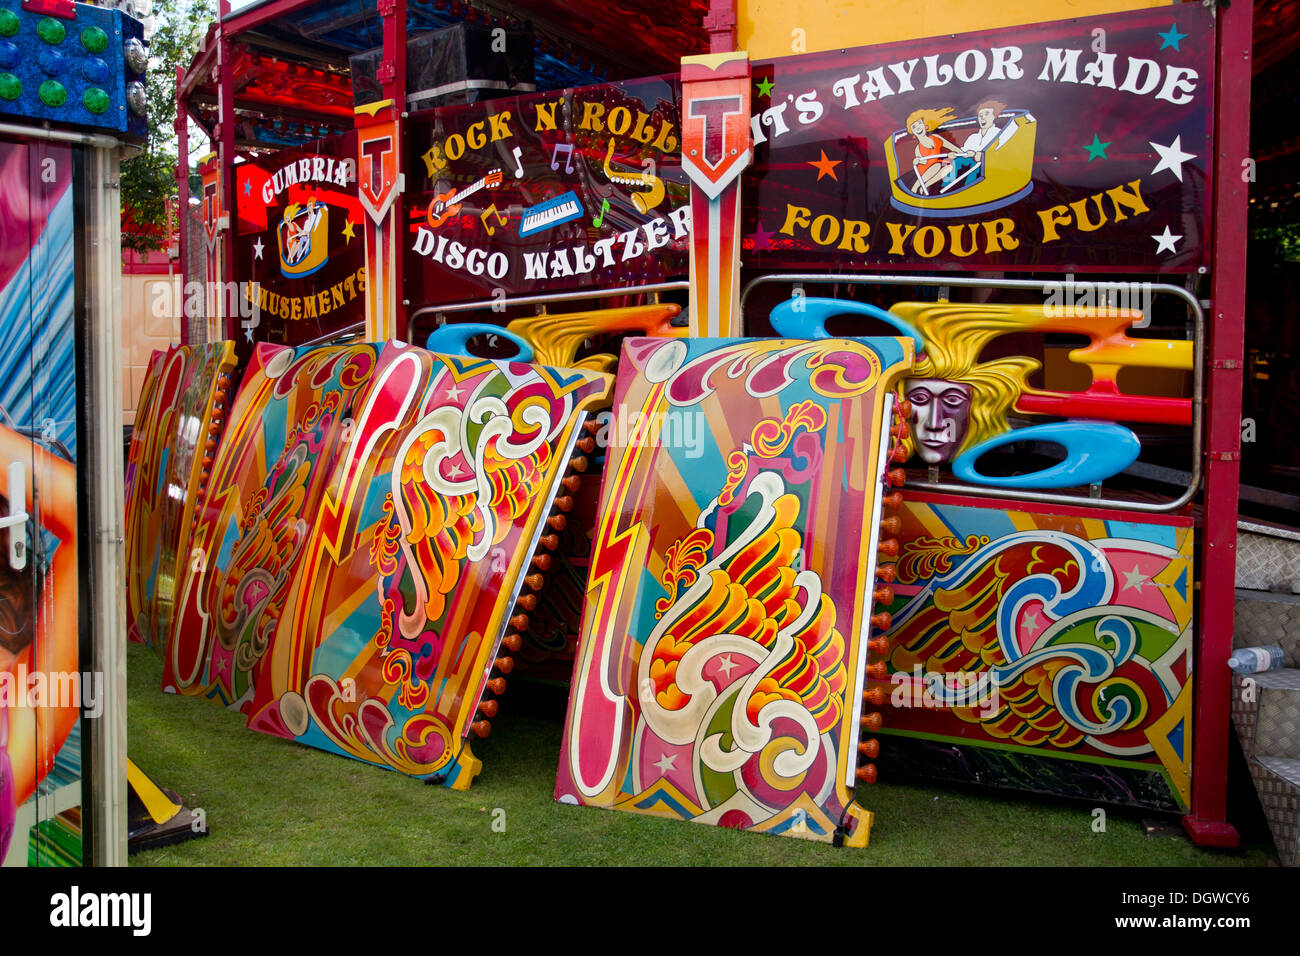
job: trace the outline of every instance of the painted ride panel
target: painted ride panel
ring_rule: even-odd
[[[872,815],[853,803],[861,693],[872,614],[882,487],[893,387],[911,365],[911,342],[899,339],[796,341],[783,340],[628,339],[623,348],[584,617],[557,778],[556,800],[865,846]]]
[[[438,355],[422,349],[390,343],[289,351],[260,344],[236,402],[229,435],[218,452],[212,488],[197,528],[195,561],[191,565],[164,678],[164,689],[209,696],[246,713],[251,728],[464,789],[479,769],[468,735],[487,733],[489,724],[475,715],[496,711],[496,703],[512,661],[498,656],[516,600],[531,577],[528,572],[589,409],[607,400],[613,381],[597,373]]]
[[[1111,802],[1185,811],[1190,800],[1193,520],[1185,514],[1153,515],[1108,508],[1012,501],[914,490],[903,505],[889,660],[891,708],[884,721],[890,769]],[[1137,394],[1118,387],[1125,368],[1191,373],[1195,349],[1191,340],[1140,338],[1129,333],[1146,317],[1142,309],[1084,307],[1068,301],[1036,305],[901,302],[886,311],[861,303],[805,296],[776,306],[770,317],[777,332],[818,338],[836,315],[869,315],[917,338],[921,355],[898,389],[912,409],[902,444],[916,466],[950,467],[955,478],[987,487],[1048,489],[1089,500],[1088,484],[1109,480],[1133,463],[1142,447],[1134,428],[1151,425],[1177,429],[1192,424],[1191,397]],[[1041,361],[1021,354],[990,358],[990,345],[1005,335],[1060,334],[1086,336],[1088,343],[1065,352],[1085,385],[1077,390],[1030,386]],[[1064,457],[1038,469],[1018,455],[1012,477],[980,474],[978,460],[998,446],[1035,441],[1063,448]],[[1072,416],[1043,424],[1036,416]]]
[[[248,713],[256,671],[270,643],[328,477],[332,459],[362,389],[374,372],[379,350],[371,344],[295,350],[259,343],[239,388],[224,438],[216,449],[209,492],[198,509],[163,674],[164,691],[209,697]]]
[[[892,706],[885,723],[891,769],[1118,803],[1186,810],[1191,780],[1193,630],[1192,625],[1193,530],[1190,518],[1143,519],[1128,513],[1027,505],[1010,502],[978,503],[960,497],[911,491],[903,505],[889,662]]]
[[[128,638],[161,648],[170,632],[182,555],[187,553],[194,509],[206,484],[207,470],[222,426],[234,354],[231,342],[207,345],[173,347],[158,363],[156,384],[147,379],[141,394],[149,400],[149,409],[141,408],[128,456],[135,464],[126,515],[127,541],[126,545]]]

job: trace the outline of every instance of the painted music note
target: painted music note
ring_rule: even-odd
[[[524,177],[524,170],[521,159],[522,153],[522,147],[516,146],[513,150],[513,154],[516,164],[516,169],[514,173],[515,178],[519,179]]]
[[[602,205],[599,215],[593,218],[592,222],[594,227],[599,228],[602,226],[605,217],[610,205],[608,199],[602,199]]]
[[[566,174],[573,174],[574,168],[572,156],[574,148],[572,144],[557,144],[554,148],[550,168],[558,171],[559,165],[557,157],[561,154],[566,155],[566,165],[565,170]]]
[[[508,216],[502,214],[493,203],[481,213],[480,218],[486,232],[489,237],[493,236],[496,228],[487,220],[490,215],[495,217],[498,225],[505,226],[508,221]]]

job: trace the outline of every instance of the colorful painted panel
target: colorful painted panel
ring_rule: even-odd
[[[457,788],[467,787],[480,766],[469,745],[469,735],[494,667],[507,674],[514,666],[497,659],[505,632],[589,408],[607,400],[613,383],[609,376],[514,363],[449,357],[409,348],[377,375],[357,416],[353,439],[338,455],[295,585],[294,596],[270,646],[249,726]]]
[[[827,318],[851,314],[882,320],[910,334],[925,347],[901,390],[909,404],[910,435],[904,436],[904,449],[928,467],[950,466],[955,476],[971,484],[1017,489],[1086,488],[1117,476],[1140,456],[1143,441],[1127,423],[1192,426],[1191,373],[1195,363],[1195,343],[1189,339],[1138,338],[1128,332],[1150,318],[1151,296],[1123,307],[1096,306],[1097,283],[1062,283],[1043,305],[900,302],[886,311],[866,303],[826,298],[798,297],[775,306],[769,319],[779,334],[824,338]],[[1013,441],[1059,445],[1066,454],[1045,464],[1022,453],[1013,463],[1014,474],[992,475],[980,471],[980,458]],[[1003,336],[1065,334],[1088,337],[1086,347],[1055,349],[1056,362],[1045,344],[1019,345],[1043,355],[1044,361],[1024,355],[987,356]],[[1055,418],[1012,429],[1011,413]],[[1031,386],[1030,378],[1047,362],[1044,388]],[[1129,387],[1121,389],[1120,378],[1127,372]],[[1143,393],[1164,388],[1165,394]]]
[[[930,38],[754,62],[752,70],[754,166],[746,173],[743,256],[746,266],[783,271],[876,268],[911,270],[1194,271],[1208,262],[1215,48],[1214,9],[1198,4],[1174,4],[1167,7],[953,35],[936,18]]]
[[[679,109],[680,85],[674,75],[506,98],[415,114],[406,125],[409,219],[403,226],[407,288],[413,306],[485,298],[502,288],[512,295],[580,288],[606,288],[654,283],[687,272],[688,186],[681,164]]]
[[[234,354],[231,342],[199,346],[184,346],[170,349],[159,365],[156,384],[144,386],[150,390],[148,408],[141,407],[128,456],[134,466],[126,516],[128,636],[133,640],[161,647],[170,632],[179,570],[179,557],[188,543],[193,509],[205,486],[207,465],[223,422]]]
[[[159,465],[165,480],[158,497],[160,518],[158,537],[151,542],[157,568],[151,604],[150,643],[162,645],[171,631],[176,592],[184,566],[182,556],[187,554],[195,507],[205,494],[211,460],[229,405],[230,375],[234,365],[233,343],[221,342],[202,346],[180,346],[167,362],[182,364],[177,381],[178,392],[171,410],[176,431],[168,435]],[[165,367],[163,381],[169,380]]]
[[[357,190],[356,136],[345,134],[317,140],[305,147],[277,151],[234,166],[237,227],[233,252],[239,273],[252,280],[240,288],[239,314],[242,333],[237,343],[242,355],[251,351],[253,341],[295,345],[364,320],[367,277],[365,263],[364,216]]]
[[[797,341],[784,340],[628,339],[623,349],[584,616],[556,786],[556,800],[812,839],[866,845],[872,816],[854,803],[860,700],[871,620],[882,487],[894,385],[912,364],[911,341],[896,339]]]
[[[81,802],[80,722],[82,692],[98,693],[92,675],[83,674],[80,659],[76,469],[76,364],[74,354],[75,283],[78,260],[74,234],[76,196],[73,152],[66,144],[0,142],[0,364],[0,517],[17,517],[17,523],[0,531],[0,864],[21,864],[26,858],[27,834],[49,814],[51,805]],[[70,841],[62,858],[36,855],[35,863],[80,862],[80,841]]]
[[[149,463],[140,461],[145,449],[157,447],[145,437],[146,430],[156,427],[157,421],[153,409],[157,399],[161,373],[167,352],[160,350],[153,350],[146,368],[146,372],[137,401],[136,423],[132,430],[127,455],[124,488],[125,512],[129,515],[133,508],[133,496],[135,492],[137,475],[148,473],[156,468],[156,462],[152,469]],[[133,542],[127,541],[127,551],[129,556],[133,549]]]
[[[489,676],[512,666],[497,656],[512,611],[565,474],[589,407],[608,401],[609,376],[512,363],[436,356],[424,350],[390,343],[289,350],[258,344],[214,465],[211,491],[200,510],[164,676],[164,690],[206,696],[248,713],[251,728],[465,788],[479,768],[466,737],[488,731],[475,717],[487,687],[504,690],[504,679]]]
[[[228,428],[213,461],[211,488],[196,515],[174,627],[164,665],[163,688],[171,692],[207,696],[248,712],[254,685],[254,674],[273,637],[340,444],[362,390],[375,370],[379,349],[371,344],[293,350],[259,343],[236,398]]]
[[[1192,528],[1190,519],[1133,520],[1121,514],[1017,510],[1010,502],[978,507],[914,492],[903,505],[889,663],[891,704],[882,733],[903,735],[901,768],[1072,796],[1175,809],[1189,805],[1192,730]],[[971,757],[954,760],[954,743]],[[915,741],[943,744],[922,752]]]

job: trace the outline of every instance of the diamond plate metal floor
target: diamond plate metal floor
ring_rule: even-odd
[[[1237,588],[1300,594],[1300,531],[1284,527],[1249,521],[1239,520],[1237,548]]]

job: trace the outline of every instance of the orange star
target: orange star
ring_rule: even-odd
[[[818,173],[817,181],[819,181],[825,176],[829,175],[833,180],[839,181],[834,171],[834,166],[838,165],[841,161],[835,160],[829,160],[823,148],[820,152],[821,156],[820,161],[808,161],[808,164],[818,169]]]

